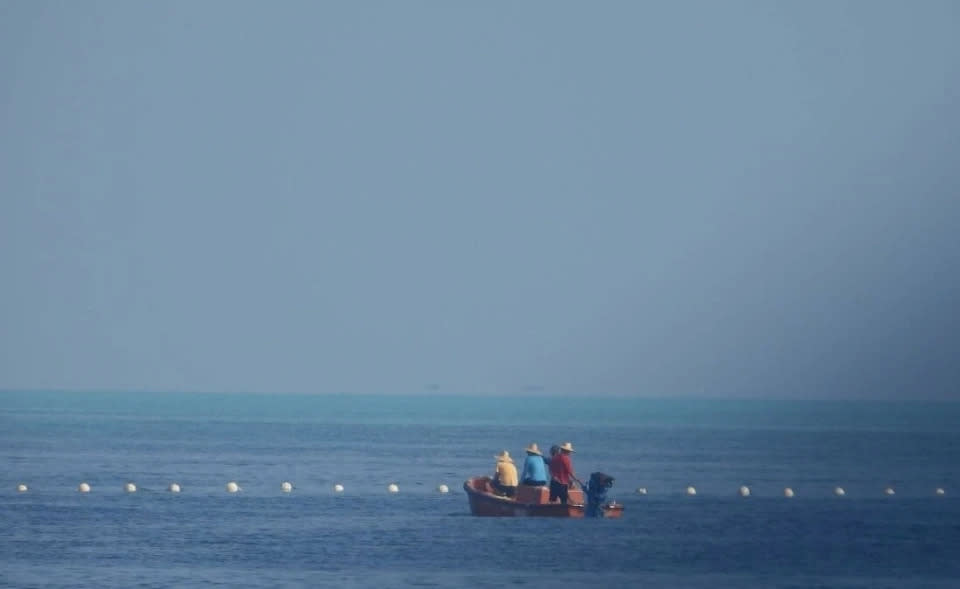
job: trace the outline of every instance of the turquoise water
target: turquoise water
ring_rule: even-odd
[[[253,586],[338,584],[348,586],[501,586],[504,581],[540,587],[570,582],[609,586],[730,587],[749,586],[952,587],[960,577],[960,475],[960,405],[947,403],[732,401],[678,401],[601,398],[68,393],[0,393],[0,519],[0,581],[10,586],[160,586],[225,583]],[[598,469],[617,477],[611,495],[627,505],[623,520],[554,521],[470,518],[462,480],[492,470],[494,453],[506,448],[518,456],[530,441],[545,446],[568,439],[575,444],[574,466],[581,476]],[[237,480],[243,490],[235,496],[223,491],[226,481]],[[74,490],[82,480],[94,487],[88,496]],[[183,487],[179,496],[164,491],[174,480]],[[749,499],[735,495],[741,484],[751,486]],[[279,491],[283,480],[295,483],[291,495]],[[140,488],[136,494],[123,493],[128,479]],[[697,487],[697,497],[683,496],[688,484]],[[793,500],[782,497],[786,485],[796,490]],[[20,481],[31,486],[27,494],[14,491]],[[342,496],[330,491],[335,482],[345,486]],[[395,496],[385,492],[391,482],[401,487]],[[847,491],[842,499],[832,493],[838,484]],[[437,484],[449,485],[450,494],[437,493]]]

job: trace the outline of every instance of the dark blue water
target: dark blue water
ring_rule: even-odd
[[[0,398],[0,583],[12,586],[178,586],[224,584],[247,586],[499,586],[516,583],[527,586],[800,587],[960,587],[960,476],[960,406],[955,404],[633,400],[141,394],[1,393]],[[627,507],[621,520],[488,519],[471,517],[460,485],[466,477],[491,471],[493,454],[505,448],[517,455],[532,440],[543,446],[570,439],[575,444],[574,466],[582,476],[599,469],[617,477],[613,495]],[[223,489],[231,479],[244,488],[234,496]],[[164,491],[175,480],[184,488],[179,496]],[[81,480],[94,488],[87,496],[75,492]],[[296,484],[292,494],[280,492],[284,479]],[[735,494],[744,483],[752,489],[748,499]],[[137,483],[138,493],[123,492],[126,481]],[[682,493],[687,485],[697,486],[695,498]],[[794,499],[783,498],[786,485],[796,490]],[[391,482],[401,487],[395,496],[385,492]],[[345,486],[343,495],[330,491],[334,482]],[[15,492],[20,481],[31,486],[27,493]],[[843,498],[832,494],[838,484],[847,490]],[[440,483],[450,486],[449,495],[435,491]]]

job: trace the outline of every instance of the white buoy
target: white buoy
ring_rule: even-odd
[[[686,494],[690,496],[695,496],[697,492],[694,486],[688,486],[686,489]]]
[[[226,484],[226,491],[229,493],[236,493],[241,490],[239,486],[236,482],[232,481],[231,481]]]
[[[289,482],[288,481],[284,481],[281,485],[281,490],[286,493],[290,493],[293,489],[293,485]]]
[[[638,487],[636,490],[636,494],[641,495],[647,495],[647,489],[644,487]]]
[[[792,488],[788,487],[784,489],[784,495],[786,498],[790,498],[794,497],[794,492]]]
[[[135,484],[131,482],[129,482],[124,485],[124,488],[125,492],[130,493],[134,493],[138,490]]]
[[[397,484],[393,483],[391,483],[387,488],[388,492],[391,493],[397,493],[399,492],[399,488]]]
[[[941,496],[945,495],[945,490],[942,488],[938,488],[935,490],[935,494]]]
[[[449,490],[448,486],[444,484],[440,484],[437,488],[437,491],[442,494],[445,494],[449,492]]]
[[[91,491],[91,487],[88,483],[84,482],[81,482],[78,487],[78,491],[81,493],[88,493]]]
[[[750,488],[744,485],[739,488],[739,495],[742,497],[746,497],[750,496]]]
[[[836,487],[834,490],[835,495],[840,496],[845,496],[845,490],[841,487]]]
[[[344,486],[341,484],[335,484],[333,487],[333,491],[336,493],[340,493],[344,492]]]
[[[177,483],[171,483],[168,487],[168,491],[172,493],[179,493],[181,492],[181,488],[179,484]]]
[[[25,483],[21,483],[17,485],[17,491],[20,493],[24,493],[28,491],[28,487]]]
[[[890,496],[895,495],[895,490],[891,487],[887,487],[884,492],[886,495]]]

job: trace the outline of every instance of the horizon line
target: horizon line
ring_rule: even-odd
[[[230,391],[216,390],[182,390],[99,388],[48,388],[32,387],[16,388],[0,387],[0,394],[23,393],[95,394],[214,395],[267,396],[271,395],[294,396],[367,396],[422,397],[437,396],[441,397],[542,398],[597,399],[680,401],[740,401],[797,402],[914,402],[959,403],[960,399],[928,397],[885,397],[871,398],[846,396],[816,397],[777,396],[773,397],[745,394],[710,396],[699,394],[680,394],[672,395],[633,393],[603,392],[598,393],[520,390],[513,392],[496,391],[484,392],[429,390],[387,392],[381,391],[267,391],[245,390]]]

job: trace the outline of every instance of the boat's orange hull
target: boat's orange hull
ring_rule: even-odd
[[[585,514],[582,490],[570,489],[568,504],[552,503],[548,502],[548,492],[545,487],[531,487],[520,485],[516,498],[509,498],[496,495],[492,491],[489,477],[474,477],[464,482],[464,489],[468,496],[471,512],[474,516],[503,517],[561,517],[582,518]],[[622,516],[623,506],[618,504],[609,504],[602,507],[603,517],[616,518]]]

